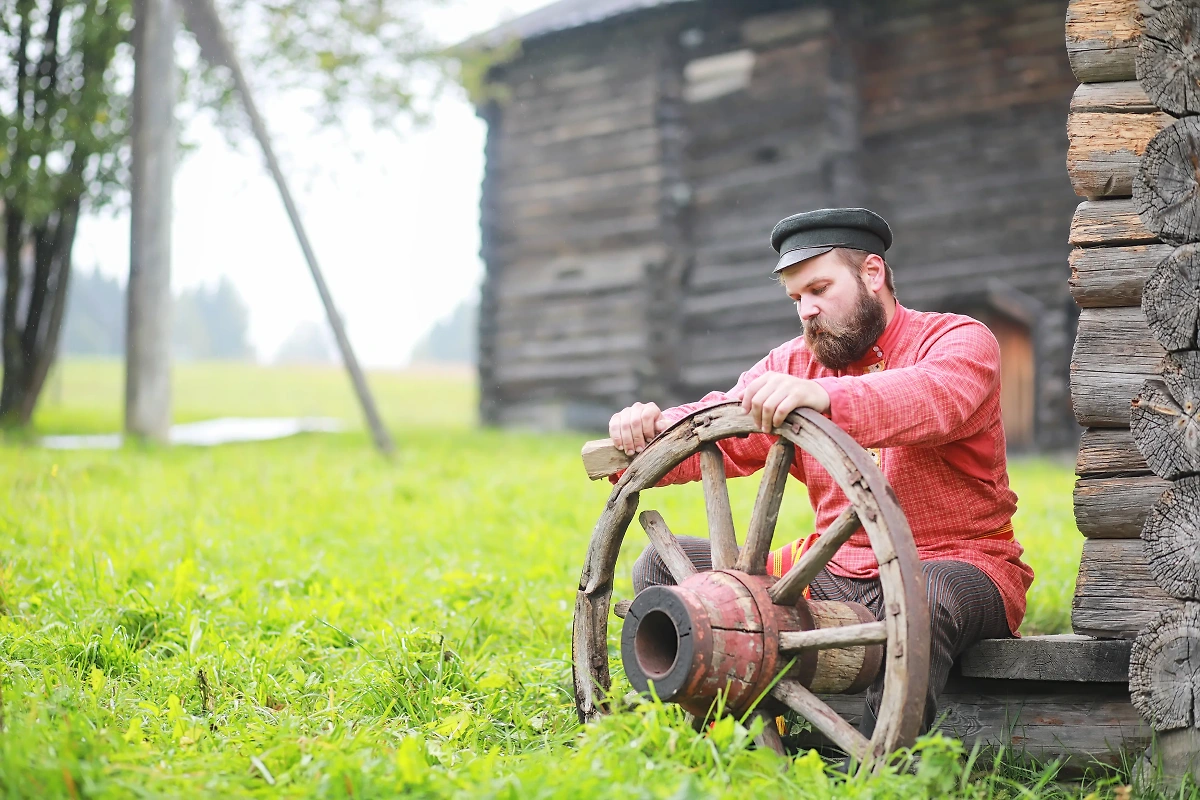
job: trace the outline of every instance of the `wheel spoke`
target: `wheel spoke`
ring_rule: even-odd
[[[790,441],[780,438],[771,448],[767,457],[763,476],[751,518],[745,545],[736,563],[735,569],[751,574],[764,574],[766,570],[765,562],[769,552],[790,467],[794,457],[794,447]]]
[[[678,584],[697,573],[695,567],[680,546],[659,512],[650,509],[639,514],[639,521],[655,549]]]
[[[869,740],[860,733],[825,703],[796,680],[786,679],[779,682],[771,692],[774,697],[805,718],[818,730],[849,755],[861,762],[869,755],[871,746]]]
[[[869,623],[796,632],[784,632],[780,634],[780,651],[787,652],[812,649],[820,650],[852,647],[885,643],[887,639],[886,625],[882,622]]]
[[[754,739],[757,746],[769,749],[781,756],[787,756],[778,727],[774,716],[764,710],[758,710],[754,713],[763,719],[763,732]]]
[[[738,549],[726,478],[723,455],[716,444],[708,443],[702,447],[700,457],[713,565],[713,569],[731,569],[738,559]]]
[[[780,580],[768,589],[768,593],[774,602],[781,605],[793,605],[799,600],[805,589],[855,531],[860,527],[859,519],[853,507],[848,507],[815,542]]]

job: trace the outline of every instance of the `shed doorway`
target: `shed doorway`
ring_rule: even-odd
[[[996,312],[974,315],[993,332],[999,342],[1001,361],[1001,404],[1002,418],[1008,447],[1014,449],[1029,449],[1034,445],[1035,423],[1035,355],[1032,335],[1028,326]]]

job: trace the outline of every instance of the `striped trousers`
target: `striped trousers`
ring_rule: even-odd
[[[953,662],[962,652],[981,639],[1011,637],[1001,596],[991,579],[975,566],[963,561],[922,561],[931,621],[930,642],[930,673],[922,732],[928,731],[937,718],[937,699],[946,685]],[[883,616],[883,592],[879,579],[854,579],[836,575],[826,569],[821,571],[811,584],[811,598],[815,600],[856,602],[865,606],[880,620]],[[653,547],[647,547],[633,566],[633,582],[636,593],[651,585],[673,585],[675,581]],[[698,571],[712,570],[710,543],[706,538],[676,536],[680,545]],[[883,688],[883,670],[867,692],[861,731],[869,737],[873,732]]]

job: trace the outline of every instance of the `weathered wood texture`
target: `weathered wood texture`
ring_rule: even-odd
[[[1173,122],[1172,117],[1159,111],[1139,112],[1073,111],[1068,118],[1067,127],[1069,141],[1067,167],[1074,189],[1078,195],[1094,199],[1100,197],[1127,197],[1131,195],[1133,183],[1142,155],[1153,137]]]
[[[1162,379],[1148,379],[1133,403],[1131,413],[1132,434],[1151,471],[1171,481],[1187,475],[1200,473],[1200,408],[1200,351],[1185,351],[1169,354],[1164,361]]]
[[[1132,638],[1161,611],[1182,605],[1181,601],[1173,599],[1159,586],[1150,570],[1144,543],[1139,539],[1089,539],[1084,544],[1073,604],[1072,622],[1075,633],[1100,638]]]
[[[770,447],[762,473],[760,486],[747,531],[745,543],[735,564],[735,569],[750,574],[763,574],[774,534],[790,468],[796,456],[795,449],[791,442],[781,438]]]
[[[1130,539],[1138,537],[1153,505],[1169,486],[1169,482],[1152,475],[1122,477],[1079,478],[1074,489],[1074,507],[1077,527],[1084,536],[1090,539]]]
[[[959,660],[960,673],[965,677],[1014,680],[1124,683],[1128,681],[1130,642],[1122,639],[1104,640],[1070,634],[1025,637],[1017,639],[992,639],[982,641],[971,647]]]
[[[666,172],[661,159],[665,133],[658,116],[665,56],[634,37],[616,37],[603,58],[561,41],[531,43],[519,66],[503,73],[512,99],[489,113],[488,168],[481,205],[483,255],[488,265],[480,323],[481,408],[487,421],[541,427],[599,427],[623,402],[639,399],[657,373],[650,324],[654,299],[650,288],[656,275],[670,266],[672,255],[661,208]]]
[[[1157,732],[1200,727],[1200,604],[1189,602],[1178,608],[1172,608],[1156,616],[1135,640],[1130,657],[1130,692],[1133,705]]]
[[[1083,309],[1079,318],[1071,368],[1071,384],[1072,402],[1076,418],[1081,425],[1096,427],[1128,427],[1131,404],[1147,378],[1155,376],[1161,367],[1166,352],[1152,335],[1140,308]]]
[[[857,514],[853,508],[847,508],[802,556],[782,578],[767,591],[774,603],[786,605],[793,604],[799,600],[810,583],[829,562],[841,546],[861,527]]]
[[[1157,237],[1142,223],[1137,208],[1131,199],[1110,199],[1095,201],[1084,201],[1078,205],[1073,217],[1070,232],[1070,243],[1078,247],[1118,246],[1159,243]]]
[[[1176,116],[1200,113],[1200,36],[1200,8],[1186,0],[1152,0],[1143,4],[1141,22],[1144,32],[1139,44],[1135,62],[1137,77],[1150,99],[1159,107]]]
[[[881,5],[873,0],[799,8],[755,1],[678,5],[661,13],[631,14],[626,22],[584,27],[525,42],[521,57],[501,73],[513,99],[490,120],[488,173],[481,208],[487,269],[481,325],[481,393],[486,419],[511,424],[601,426],[614,410],[636,399],[673,404],[725,387],[772,348],[800,334],[794,308],[769,277],[773,253],[766,238],[774,221],[805,208],[864,204],[884,214],[898,233],[892,251],[903,303],[917,309],[986,315],[1024,305],[1038,377],[1030,382],[1036,443],[1050,447],[1074,440],[1067,387],[1073,316],[1063,278],[1069,210],[1078,203],[1064,170],[1063,108],[1077,86],[1064,53],[1062,0],[979,1]],[[712,79],[714,64],[731,57],[749,68],[726,85]],[[703,42],[680,41],[679,30],[702,31]]]
[[[1062,108],[1076,86],[1062,52],[1062,8],[1049,3],[998,4],[936,2],[919,12],[873,6],[858,21],[846,22],[839,7],[831,33],[770,48],[753,47],[757,60],[748,89],[687,106],[689,214],[695,260],[685,283],[680,398],[689,398],[733,384],[741,373],[774,346],[801,333],[794,309],[768,277],[773,255],[766,238],[773,221],[802,209],[831,205],[867,205],[883,214],[899,232],[888,257],[896,264],[902,302],[911,307],[983,316],[994,309],[988,286],[998,283],[1007,291],[1045,304],[1031,315],[1038,321],[1037,397],[1032,400],[1040,444],[1065,443],[1073,436],[1066,385],[1072,320],[1061,269],[1070,249],[1063,245],[1070,211],[1077,201],[1061,166],[1065,155]],[[1027,83],[1017,75],[1015,59],[1038,66],[1038,74]],[[743,45],[725,38],[712,51]],[[708,35],[722,37],[715,22]],[[849,3],[844,16],[858,16]]]
[[[1159,263],[1173,251],[1167,243],[1118,247],[1077,247],[1072,250],[1069,263],[1071,268],[1070,287],[1072,296],[1081,308],[1130,307],[1141,305],[1144,284]]]
[[[748,46],[735,32],[743,15],[729,6],[705,28],[707,36],[726,40],[698,53],[684,53],[693,63],[710,54],[749,48],[755,63],[746,88],[684,105],[680,108],[688,135],[683,171],[687,193],[682,204],[689,228],[692,263],[680,297],[681,352],[678,381],[681,397],[695,398],[713,389],[731,387],[740,374],[775,346],[799,334],[794,309],[776,284],[769,280],[772,251],[767,237],[774,222],[792,212],[781,208],[810,208],[829,204],[825,171],[832,147],[827,89],[832,58],[827,26],[814,18],[808,33],[780,41]]]
[[[1152,573],[1160,586],[1174,598],[1189,600],[1200,600],[1200,477],[1190,476],[1174,482],[1155,504],[1146,521],[1142,534]]]
[[[1143,223],[1162,240],[1176,245],[1200,240],[1200,178],[1197,174],[1196,164],[1200,159],[1200,118],[1188,117],[1177,121],[1154,136],[1148,145],[1140,161],[1133,185],[1133,199]]]
[[[1080,84],[1072,97],[1070,105],[1070,112],[1094,112],[1152,114],[1161,111],[1147,96],[1140,83],[1133,80]]]
[[[701,449],[700,462],[706,508],[706,515],[711,546],[713,569],[731,569],[738,559],[738,546],[728,490],[723,454],[716,444],[707,444]]]
[[[1181,350],[1197,347],[1197,323],[1200,316],[1200,246],[1190,244],[1179,247],[1158,263],[1146,280],[1141,303],[1148,325],[1160,343],[1168,350]]]
[[[628,466],[632,458],[616,446],[611,438],[586,441],[581,450],[581,460],[588,478],[592,480],[596,480],[616,474]]]
[[[1070,0],[1066,17],[1066,48],[1073,72],[1080,82],[1118,81],[1134,79],[1135,75],[1135,60],[1141,33],[1137,0]]]
[[[1151,474],[1145,458],[1138,449],[1130,430],[1118,428],[1089,428],[1081,435],[1075,474],[1081,477],[1129,477],[1146,476]]]
[[[963,741],[968,749],[978,743],[985,747],[1002,748],[1010,755],[1042,764],[1061,758],[1064,765],[1060,777],[1078,774],[1100,763],[1116,767],[1141,754],[1150,743],[1152,732],[1132,706],[1126,685],[1117,683],[1087,683],[982,679],[952,676],[940,699],[939,712],[946,714],[938,729]],[[864,700],[859,694],[824,697],[828,704],[852,724],[859,724]],[[799,741],[802,746],[820,746],[820,741],[812,737]]]

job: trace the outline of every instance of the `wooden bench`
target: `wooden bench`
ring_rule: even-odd
[[[1042,765],[1061,758],[1064,776],[1075,776],[1099,767],[1121,767],[1140,757],[1151,742],[1151,731],[1131,704],[1127,682],[1131,641],[1126,639],[1104,640],[1070,634],[981,641],[961,656],[941,698],[939,731],[962,740],[968,749],[978,743],[986,747],[1003,748],[1019,759]],[[863,703],[862,695],[823,696],[823,700],[854,725],[859,721]],[[803,737],[802,743],[822,747],[820,739]]]

